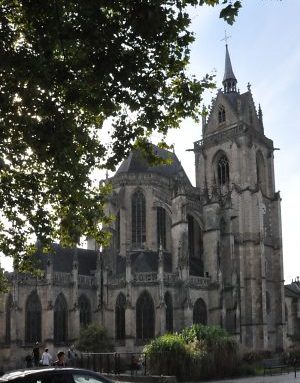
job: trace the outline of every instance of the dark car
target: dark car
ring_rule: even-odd
[[[112,383],[112,381],[103,376],[98,373],[88,370],[75,368],[61,367],[48,367],[46,368],[26,369],[14,371],[7,373],[0,378],[0,382],[9,382],[32,383]]]

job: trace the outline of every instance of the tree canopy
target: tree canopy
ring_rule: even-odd
[[[108,234],[100,228],[108,223],[110,218],[105,216],[104,205],[109,188],[107,184],[96,185],[91,176],[96,169],[113,169],[129,152],[134,145],[144,149],[151,134],[157,131],[164,138],[169,128],[177,128],[185,117],[198,118],[202,91],[213,86],[213,78],[207,75],[201,81],[187,74],[186,70],[189,59],[189,46],[194,37],[188,29],[190,22],[187,6],[222,5],[220,17],[232,24],[242,1],[212,0],[67,0],[0,0],[0,178],[0,205],[1,209],[0,232],[0,251],[14,259],[14,267],[21,271],[33,269],[30,265],[36,239],[44,246],[58,239],[64,245],[76,245],[83,235],[94,237],[100,245],[106,242]]]

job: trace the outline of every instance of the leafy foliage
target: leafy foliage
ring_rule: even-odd
[[[202,340],[206,342],[208,346],[215,345],[215,344],[224,340],[228,341],[232,341],[232,339],[227,331],[219,326],[210,326],[199,324],[195,324],[188,328],[183,329],[182,335],[186,342],[191,342],[195,339]]]
[[[14,267],[23,271],[34,269],[31,263],[36,237],[44,247],[57,239],[64,245],[76,245],[82,235],[94,237],[99,244],[106,244],[109,235],[101,229],[111,221],[105,216],[104,207],[109,190],[107,185],[98,186],[91,180],[95,171],[103,168],[112,169],[128,154],[133,145],[140,147],[153,159],[153,153],[147,150],[147,142],[152,132],[159,132],[163,140],[169,128],[178,128],[183,118],[190,117],[197,119],[200,113],[199,106],[203,90],[213,86],[212,77],[207,75],[200,81],[187,75],[186,70],[189,60],[189,45],[193,40],[193,35],[188,29],[190,21],[187,6],[222,5],[221,17],[232,23],[241,5],[241,1],[213,0],[140,1],[74,0],[0,0],[0,121],[0,145],[1,149],[0,170],[1,185],[0,190],[0,251],[14,259]]]
[[[3,268],[0,267],[0,291],[3,292],[8,292],[9,289],[8,288],[9,286],[8,281],[5,275],[5,273],[3,269]]]
[[[188,360],[189,356],[188,350],[185,342],[183,338],[180,334],[166,334],[153,340],[152,340],[150,344],[145,346],[144,351],[148,359],[151,373],[157,375],[175,375],[178,377],[183,377],[185,372],[185,361]]]
[[[188,342],[198,341],[202,351],[202,357],[201,370],[202,376],[224,376],[232,374],[236,367],[237,357],[237,343],[225,330],[218,326],[208,326],[200,324],[195,324],[189,328],[184,329],[182,333],[183,338]]]
[[[144,351],[149,358],[151,373],[175,375],[182,380],[196,380],[204,378],[220,377],[233,375],[237,368],[238,363],[237,344],[231,336],[224,330],[217,326],[208,326],[197,324],[185,329],[179,334],[167,334],[153,340],[149,345],[145,346]]]
[[[160,337],[156,338],[155,339],[151,341],[151,343],[145,346],[144,351],[146,354],[150,353],[173,352],[185,354],[186,352],[185,343],[184,339],[181,335],[177,334],[165,334]]]
[[[85,328],[81,329],[79,338],[76,346],[79,351],[86,352],[108,352],[113,350],[113,347],[107,336],[106,330],[101,326],[94,323],[89,325]]]

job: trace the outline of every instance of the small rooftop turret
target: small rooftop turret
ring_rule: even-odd
[[[233,72],[231,62],[229,53],[228,49],[228,45],[226,43],[225,67],[225,71],[224,75],[223,80],[224,93],[236,92],[236,90],[237,80]]]

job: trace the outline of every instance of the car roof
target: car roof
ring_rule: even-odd
[[[1,377],[0,378],[0,382],[7,382],[13,380],[13,379],[24,378],[28,376],[36,375],[37,376],[41,374],[56,373],[87,373],[95,376],[100,377],[107,382],[112,382],[111,380],[93,371],[84,369],[68,367],[38,367],[40,368],[23,369],[12,371],[5,374]]]

